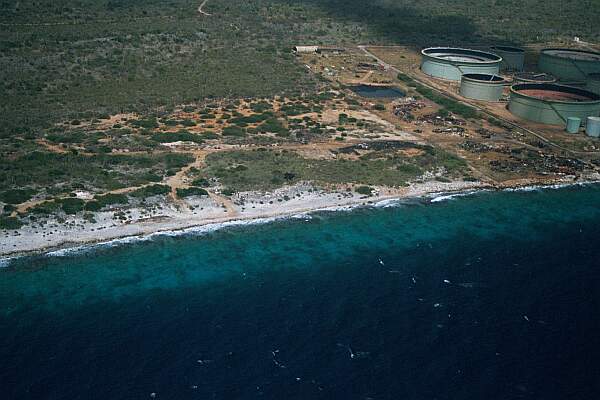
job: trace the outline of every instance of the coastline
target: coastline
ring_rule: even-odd
[[[257,210],[244,210],[234,216],[219,216],[218,212],[223,212],[222,205],[216,204],[206,208],[206,212],[198,215],[172,208],[162,215],[151,218],[141,218],[124,224],[108,226],[106,221],[99,223],[94,229],[62,229],[59,236],[47,239],[49,229],[39,229],[18,235],[6,236],[10,241],[3,240],[0,246],[0,268],[9,266],[12,260],[30,256],[59,256],[91,250],[98,247],[113,246],[132,242],[143,241],[162,236],[176,236],[208,232],[231,226],[264,223],[286,218],[323,211],[349,210],[360,207],[376,207],[391,202],[419,198],[431,198],[432,203],[444,201],[457,197],[487,191],[515,191],[547,189],[600,183],[600,178],[579,181],[568,179],[557,179],[547,182],[523,180],[505,185],[491,185],[480,182],[468,182],[458,181],[446,183],[436,182],[426,182],[399,189],[381,188],[378,194],[370,196],[350,195],[344,192],[317,192],[299,199],[294,198],[284,203],[267,204]],[[275,194],[262,194],[261,199],[272,199]]]

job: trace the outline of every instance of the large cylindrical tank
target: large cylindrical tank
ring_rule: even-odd
[[[584,121],[587,117],[600,115],[600,96],[586,90],[574,87],[555,84],[516,84],[511,87],[509,104],[508,108],[512,114],[524,119],[540,123],[565,126],[568,117],[577,117]]]
[[[598,138],[599,136],[600,138],[600,117],[589,117],[587,118],[586,129],[586,134],[589,136]]]
[[[600,95],[600,73],[592,73],[587,75],[586,89],[592,92]]]
[[[600,53],[589,51],[566,49],[552,48],[542,50],[539,58],[538,65],[540,71],[549,73],[557,77],[559,80],[567,82],[585,82],[589,74],[594,73],[600,73]]]
[[[517,47],[509,46],[494,46],[490,48],[492,52],[502,57],[502,69],[510,71],[522,71],[524,67],[525,57],[525,50],[521,48]]]
[[[436,47],[422,50],[422,57],[421,70],[428,75],[437,78],[456,81],[460,81],[462,75],[470,73],[496,75],[499,73],[502,57],[492,53],[475,50],[459,48]]]
[[[504,88],[506,84],[506,80],[500,76],[485,74],[471,74],[462,74],[460,89],[459,91],[462,96],[470,99],[494,102],[499,101],[503,93]]]

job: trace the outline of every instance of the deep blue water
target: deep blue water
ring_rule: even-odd
[[[405,93],[399,89],[394,87],[383,86],[361,85],[353,86],[352,85],[351,90],[357,94],[363,97],[374,98],[393,98],[404,97]]]
[[[150,399],[206,399],[599,399],[600,291],[600,186],[526,192],[487,192],[440,202],[413,200],[396,207],[328,213],[258,225],[228,228],[198,236],[169,237],[63,257],[39,257],[20,260],[0,271],[0,398],[5,399]]]

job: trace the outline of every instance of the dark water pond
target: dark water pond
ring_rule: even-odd
[[[405,93],[397,88],[393,87],[383,86],[357,85],[359,86],[354,86],[350,89],[357,94],[363,97],[372,98],[393,98],[404,97]]]

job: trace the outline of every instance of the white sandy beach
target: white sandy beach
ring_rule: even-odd
[[[33,253],[41,253],[96,243],[104,243],[123,238],[142,238],[159,233],[171,233],[197,227],[228,223],[277,218],[321,210],[367,205],[393,199],[399,199],[438,194],[450,194],[491,187],[480,182],[466,182],[460,181],[447,183],[434,181],[417,183],[405,188],[398,189],[380,188],[377,194],[367,197],[350,191],[330,192],[310,190],[307,185],[282,188],[271,193],[240,193],[232,199],[235,204],[228,211],[223,205],[210,198],[195,198],[187,202],[190,207],[182,207],[170,202],[161,202],[151,209],[131,208],[99,212],[95,214],[95,222],[87,222],[80,216],[67,216],[62,223],[52,219],[43,222],[39,221],[23,227],[17,231],[0,231],[0,257],[7,258]],[[114,218],[117,211],[124,211],[128,217],[125,221]],[[524,181],[511,184],[510,187],[530,186],[531,182]],[[555,184],[570,184],[572,180],[566,179]]]

